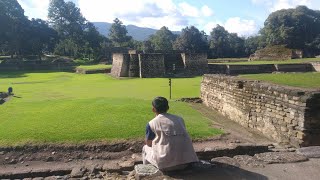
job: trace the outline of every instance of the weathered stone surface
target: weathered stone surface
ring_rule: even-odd
[[[105,171],[112,172],[119,172],[122,170],[120,170],[121,168],[118,163],[118,161],[108,161],[108,162],[104,164],[102,169]]]
[[[310,147],[305,147],[298,149],[297,148],[297,153],[305,156],[309,158],[320,158],[320,146],[312,146]]]
[[[72,169],[70,176],[74,178],[78,178],[83,177],[83,176],[87,169],[85,167],[81,166],[82,167],[76,167]]]
[[[218,164],[224,166],[231,166],[240,167],[240,165],[237,161],[236,159],[228,157],[219,157],[211,159],[211,163],[216,164]]]
[[[236,77],[216,75],[205,75],[201,85],[201,98],[204,104],[209,107],[217,110],[230,119],[246,127],[252,128],[284,145],[289,144],[296,147],[315,145],[320,145],[320,120],[320,91],[314,90],[305,90],[251,80],[244,79]]]
[[[206,74],[208,70],[208,62],[206,53],[182,53],[178,52],[166,53],[145,53],[134,51],[129,51],[128,54],[124,53],[113,53],[113,64],[112,68],[111,73],[114,77],[133,77],[148,78],[168,76],[174,74],[178,76],[194,76]]]
[[[296,153],[292,152],[266,152],[268,153],[263,153],[257,154],[253,157],[257,158],[260,161],[262,161],[268,164],[281,163],[290,163],[307,161],[308,159],[306,156],[300,155]]]
[[[135,175],[136,179],[141,179],[145,177],[151,178],[149,177],[155,177],[163,175],[163,173],[158,169],[152,165],[150,164],[146,165],[141,164],[134,166],[135,171]]]
[[[135,161],[132,159],[128,160],[127,160],[119,163],[119,167],[120,167],[122,171],[128,171],[133,169],[135,164]]]
[[[251,167],[264,167],[265,165],[265,163],[264,162],[257,159],[256,157],[247,155],[238,155],[233,157],[240,165],[243,165]]]

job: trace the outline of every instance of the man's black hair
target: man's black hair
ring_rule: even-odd
[[[153,107],[156,109],[157,113],[162,114],[160,113],[165,113],[167,112],[169,108],[168,101],[166,98],[162,97],[156,97],[152,102]]]

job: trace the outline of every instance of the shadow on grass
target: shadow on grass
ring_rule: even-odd
[[[27,73],[49,73],[66,72],[74,72],[71,70],[60,70],[62,71],[54,70],[31,70],[29,71],[6,71],[0,72],[0,79],[18,78],[21,78],[28,77]]]

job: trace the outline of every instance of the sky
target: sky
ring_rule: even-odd
[[[225,27],[229,32],[236,33],[240,36],[251,36],[257,34],[259,30],[263,27],[264,22],[270,13],[281,9],[294,8],[299,5],[305,5],[311,9],[320,10],[320,0],[196,0],[198,1],[190,0],[69,0],[74,2],[80,9],[85,18],[92,22],[107,22],[112,23],[115,18],[119,18],[125,25],[133,25],[152,28],[159,29],[163,26],[167,26],[171,31],[179,31],[187,26],[196,26],[199,30],[203,30],[209,35],[211,31],[218,24]],[[17,0],[25,11],[25,15],[31,18],[36,18],[47,19],[49,0]]]

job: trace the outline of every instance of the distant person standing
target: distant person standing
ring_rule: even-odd
[[[156,116],[156,117],[149,122],[146,127],[146,144],[143,148],[143,164],[151,164],[164,171],[169,170],[174,170],[186,168],[189,163],[199,161],[193,147],[192,142],[186,130],[185,124],[183,118],[178,116],[167,113],[169,107],[167,99],[163,97],[156,97],[152,102],[152,109]]]
[[[9,95],[13,95],[13,88],[11,87],[8,88],[8,93]]]

